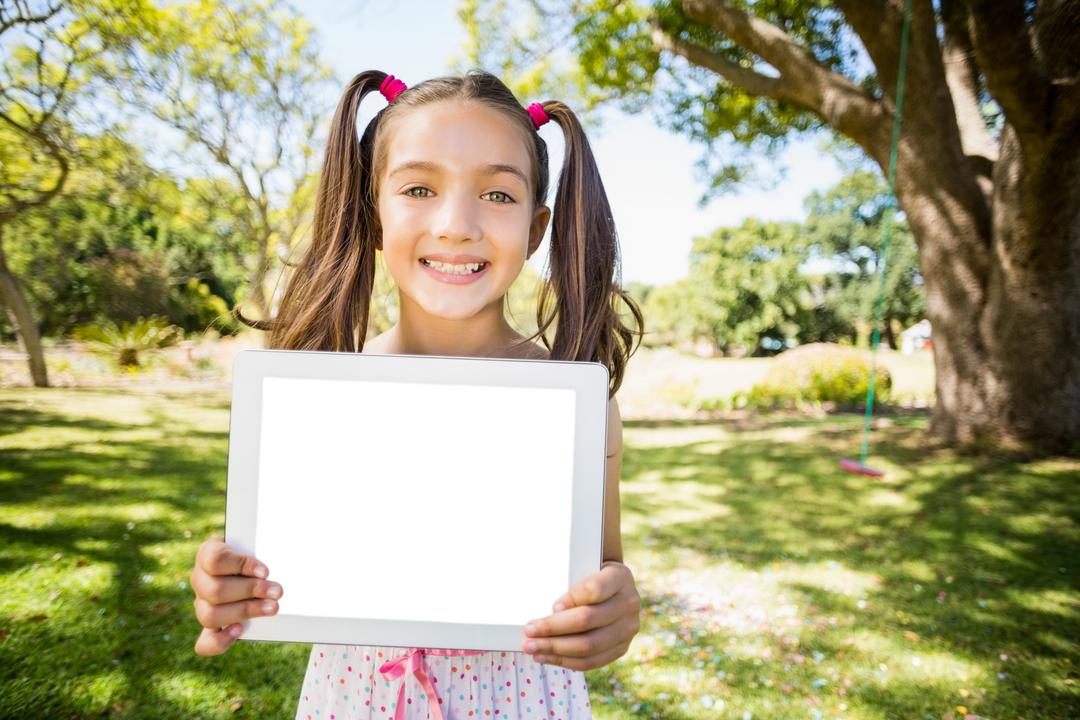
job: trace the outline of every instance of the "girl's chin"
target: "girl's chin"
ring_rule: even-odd
[[[430,319],[447,322],[463,322],[473,320],[486,315],[485,311],[496,305],[501,311],[502,305],[502,297],[492,303],[429,303],[421,301],[415,302],[416,308]],[[500,311],[499,317],[503,316]]]

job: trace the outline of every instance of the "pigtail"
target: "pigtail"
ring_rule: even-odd
[[[375,201],[372,152],[378,117],[369,124],[362,138],[358,139],[356,125],[360,104],[368,93],[378,90],[387,74],[368,70],[356,76],[350,81],[336,110],[329,133],[319,184],[309,247],[288,282],[275,320],[262,323],[270,332],[268,347],[278,349],[361,352],[367,335],[370,305],[374,284],[379,227]]]
[[[620,288],[618,241],[610,206],[590,147],[581,125],[571,110],[562,102],[550,101],[541,105],[549,118],[560,126],[565,138],[565,154],[553,209],[548,281],[542,289],[537,312],[538,334],[550,351],[551,359],[600,362],[607,366],[611,377],[610,394],[614,395],[621,385],[629,358],[635,348],[634,340],[642,335],[643,319],[637,304]],[[624,311],[632,317],[634,328],[624,325]],[[550,343],[546,331],[555,324],[554,340]]]

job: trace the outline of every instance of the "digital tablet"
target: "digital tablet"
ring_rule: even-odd
[[[601,568],[608,395],[608,370],[594,363],[257,350],[238,353],[234,364],[227,481],[226,542],[235,550],[258,557],[284,589],[277,616],[246,621],[241,639],[519,652],[526,621],[550,614],[552,603],[572,586]]]

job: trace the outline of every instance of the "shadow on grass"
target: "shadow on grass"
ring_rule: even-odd
[[[858,451],[859,418],[831,418],[819,421],[717,421],[715,438],[701,438],[709,423],[626,423],[627,427],[670,430],[671,445],[649,436],[649,446],[638,447],[630,433],[624,458],[624,482],[647,481],[647,490],[623,493],[624,513],[659,520],[650,535],[663,550],[688,549],[766,573],[772,568],[835,561],[844,568],[878,578],[865,609],[856,607],[856,598],[810,584],[790,585],[824,616],[866,617],[872,632],[897,648],[936,652],[991,668],[987,694],[981,700],[992,718],[1080,718],[1080,696],[1061,680],[1080,663],[1080,495],[1080,463],[1063,459],[1026,462],[1006,457],[960,457],[924,442],[921,417],[901,418],[874,432],[873,461],[889,469],[885,481],[839,471],[836,459]],[[940,717],[940,703],[931,709],[919,688],[895,682],[887,689],[869,685],[860,696],[865,703],[879,702],[897,717]],[[815,648],[829,656],[860,653],[827,632],[814,637]],[[664,513],[700,515],[703,520],[664,522]],[[679,442],[679,430],[693,428],[692,442]],[[754,673],[754,666],[734,671]]]
[[[623,506],[628,523],[655,517],[655,552],[687,551],[763,573],[781,563],[815,564],[833,561],[861,576],[877,578],[862,609],[855,598],[810,582],[792,581],[787,587],[818,609],[815,618],[859,616],[859,642],[849,646],[842,634],[800,627],[800,649],[876,669],[883,653],[910,650],[942,654],[949,663],[984,669],[988,717],[1063,720],[1080,717],[1076,688],[1060,681],[1080,663],[1080,599],[1077,592],[1080,551],[1080,465],[1074,461],[959,457],[922,442],[923,417],[900,417],[874,433],[873,460],[889,470],[887,482],[840,472],[836,459],[857,451],[861,418],[837,415],[823,420],[796,417],[626,423]],[[121,396],[114,407],[109,394],[66,390],[0,395],[0,543],[0,718],[102,717],[153,718],[293,717],[307,646],[241,643],[222,658],[198,658],[190,648],[199,631],[185,586],[198,542],[223,519],[228,401],[220,394],[147,393]],[[946,690],[900,676],[887,686],[864,680],[855,687],[866,718],[940,718]],[[604,717],[705,717],[685,708],[677,697],[603,705]],[[735,654],[723,660],[725,673],[753,679],[765,671],[753,659]],[[634,685],[613,666],[589,674],[594,701],[613,682]],[[674,653],[654,663],[673,672],[693,671],[696,657]],[[807,717],[781,694],[793,705],[773,708],[776,717]],[[79,412],[64,410],[64,397],[81,403]],[[719,636],[698,643],[721,646],[731,639]],[[52,403],[25,404],[28,397],[54,398]],[[729,703],[748,690],[731,686]]]
[[[193,397],[170,393],[146,393],[133,399],[142,419],[133,425],[108,408],[110,393],[89,393],[88,399],[103,401],[94,411],[75,416],[47,406],[46,398],[78,397],[74,391],[48,391],[35,406],[0,398],[0,442],[19,433],[52,433],[64,441],[0,444],[0,507],[18,508],[0,528],[0,717],[24,719],[119,716],[127,718],[293,717],[308,646],[241,643],[222,658],[199,658],[191,649],[200,629],[191,609],[193,595],[186,584],[197,544],[223,519],[228,418],[220,412],[229,406],[217,396]]]

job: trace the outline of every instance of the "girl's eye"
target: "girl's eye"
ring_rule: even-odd
[[[487,194],[484,197],[498,204],[513,203],[513,199],[506,193],[498,191],[494,191]]]
[[[410,196],[418,198],[430,196],[431,193],[429,189],[421,186],[417,186],[409,189],[404,193]]]

